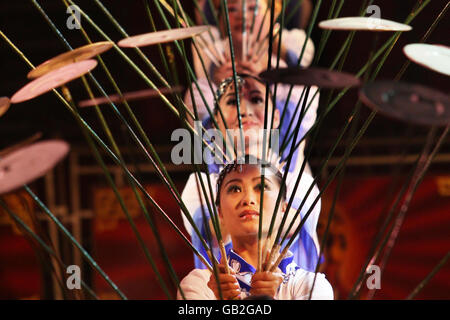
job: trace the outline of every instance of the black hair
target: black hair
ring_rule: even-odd
[[[229,77],[225,79],[219,84],[216,94],[216,98],[218,98],[214,100],[214,107],[213,111],[214,115],[217,115],[219,107],[219,103],[221,98],[225,92],[227,87],[231,84],[234,83],[234,77]],[[245,80],[245,78],[251,78],[265,85],[269,84],[264,80],[256,76],[250,74],[244,73],[239,73],[236,75],[240,78]],[[273,100],[273,94],[269,87],[269,99]],[[224,82],[226,87],[222,88]]]
[[[265,169],[269,169],[275,176],[280,186],[280,190],[282,190],[282,200],[286,200],[286,189],[281,185],[282,179],[282,174],[279,169],[272,164],[268,162],[264,162],[260,159],[252,155],[246,155],[245,157],[238,159],[234,160],[233,162],[226,165],[219,174],[217,182],[217,187],[216,200],[215,202],[216,206],[220,206],[220,193],[223,182],[226,176],[232,171],[242,171],[242,166],[247,165],[257,165]]]

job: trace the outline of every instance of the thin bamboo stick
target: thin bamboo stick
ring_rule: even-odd
[[[231,29],[230,25],[228,8],[227,4],[227,0],[221,0],[222,7],[224,11],[229,45],[230,49],[230,55],[232,64],[233,78],[235,89],[235,94],[237,111],[237,115],[239,127],[241,144],[242,148],[242,156],[246,155],[245,154],[245,146],[242,125],[242,120],[240,106],[239,88],[238,84],[236,66],[235,61],[235,57],[232,39]]]
[[[426,277],[423,281],[419,283],[417,287],[406,297],[406,300],[411,300],[425,287],[439,270],[447,263],[450,258],[450,251],[449,251],[436,266]]]
[[[45,13],[40,7],[37,2],[34,2],[35,4],[55,31],[60,37],[63,41],[68,47],[70,49],[71,49],[70,45],[67,42],[62,35],[57,29],[52,22]],[[99,58],[100,62],[104,67],[104,68],[107,73],[107,75],[111,75],[110,74],[100,57]],[[114,109],[124,122],[126,125],[127,123],[125,120],[120,114],[113,104]],[[120,95],[121,93],[111,76],[110,77],[111,81],[116,88],[119,93]],[[131,132],[135,138],[139,145],[141,145],[140,141],[139,140],[131,129],[130,130]],[[150,147],[154,152],[155,155],[157,153],[155,152],[153,147],[149,141]],[[166,176],[170,181],[170,178],[166,171]],[[158,166],[154,164],[155,168],[158,170]],[[120,157],[117,157],[118,161],[121,161]],[[90,40],[87,36],[85,33],[88,41],[90,42]],[[104,89],[101,89],[100,85],[96,85],[102,90]],[[160,163],[161,163],[157,155],[156,156]],[[169,190],[175,190],[170,188],[169,186]],[[147,154],[146,150],[143,148],[144,149],[146,154]],[[74,107],[73,110],[77,110]],[[130,127],[127,124],[128,128]],[[184,211],[187,212],[187,209]],[[148,218],[148,215],[145,217]],[[181,205],[182,207],[183,209],[183,205]],[[124,164],[121,165],[125,166]],[[114,142],[113,145],[115,145]],[[133,116],[132,112],[131,113]],[[117,146],[116,147],[118,150]],[[173,181],[172,184],[173,186]],[[194,228],[195,230],[195,225]]]

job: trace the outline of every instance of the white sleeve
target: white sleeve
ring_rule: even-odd
[[[214,83],[212,83],[212,91],[206,78],[199,78],[197,81],[198,86],[192,81],[192,89],[194,100],[197,110],[200,122],[201,120],[202,122],[204,118],[210,115],[208,111],[207,107],[208,105],[212,113],[214,109],[214,94],[216,90],[216,87]],[[194,108],[191,94],[189,88],[185,94],[184,102],[189,109],[194,113]],[[201,97],[203,93],[203,98]]]
[[[280,85],[277,86],[277,92],[276,96],[277,102],[284,108],[286,104],[290,114],[289,122],[287,122],[286,117],[281,125],[286,125],[290,122],[292,117],[294,117],[290,131],[287,133],[289,138],[293,134],[300,117],[306,91],[304,93],[304,86],[293,86],[291,91],[291,85]],[[319,104],[320,95],[319,88],[315,86],[311,86],[305,108],[307,108],[302,120],[299,134],[297,138],[297,142],[309,131],[316,121],[317,115],[317,111]],[[286,101],[289,95],[290,91],[289,103],[287,105]],[[295,113],[296,106],[299,105],[297,112]],[[280,108],[280,118],[283,111]],[[297,166],[301,167],[301,161]],[[303,151],[301,157],[303,160]],[[305,139],[302,143],[304,144]],[[302,99],[300,103],[298,102]]]
[[[182,200],[192,217],[194,218],[194,214],[201,211],[201,204],[206,205],[206,201],[201,187],[200,180],[197,185],[197,175],[193,172],[189,177],[181,195]],[[188,219],[182,211],[181,213],[182,217],[185,228],[191,236],[194,229]],[[210,178],[213,191],[214,202],[216,196],[216,192],[215,188],[217,180],[217,175],[211,173]],[[202,172],[200,176],[206,188],[208,197],[209,197],[208,183],[206,174]]]
[[[306,113],[303,117],[301,124],[301,131],[304,135],[314,124],[316,120],[317,116],[317,110],[319,105],[319,101],[320,95],[319,88],[315,86],[311,86],[305,108]],[[295,121],[293,121],[292,132],[300,117],[302,105],[304,101],[304,97],[306,93],[306,89],[304,93],[304,86],[300,86],[296,85],[292,89],[289,102],[296,106],[291,108],[292,112],[294,112],[295,108],[298,104],[300,99],[302,99],[299,106],[297,114],[295,116]],[[286,103],[290,88],[290,85],[280,85],[277,89],[277,99]]]
[[[291,299],[294,300],[308,300],[310,294],[314,279],[314,273],[299,269],[296,273],[294,277],[289,281],[292,296]],[[324,273],[317,273],[317,275],[312,294],[311,299],[314,300],[333,300],[334,296],[333,289],[331,285],[325,277]]]
[[[320,95],[319,88],[315,86],[311,86],[310,93],[309,91],[308,98],[305,108],[308,108],[302,120],[301,126],[302,130],[302,132],[306,133],[314,124],[316,120],[317,116],[317,110],[319,105],[319,101]],[[299,96],[298,91],[296,90],[296,96],[298,96],[297,103],[301,96],[301,91]],[[303,87],[302,90],[303,92]]]
[[[296,55],[297,59],[298,60],[307,36],[304,30],[300,29],[293,29],[291,30],[283,29],[282,40],[284,45],[286,49]],[[314,57],[315,49],[313,41],[309,37],[305,49],[302,59],[301,64],[304,67],[310,66],[312,62]]]
[[[212,290],[207,285],[211,275],[210,271],[206,269],[194,269],[180,282],[180,286],[183,291],[186,300],[217,300]],[[177,296],[178,301],[183,299],[180,291],[178,289]]]
[[[192,217],[197,210],[201,206],[201,202],[200,198],[201,196],[204,204],[204,200],[203,195],[198,193],[197,188],[197,181],[196,183],[197,178],[195,173],[190,174],[190,175],[181,195],[182,200]],[[185,216],[184,212],[180,211],[182,216],[185,228],[190,235],[192,235],[193,228],[187,217]]]

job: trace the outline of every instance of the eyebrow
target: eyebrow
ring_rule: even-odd
[[[234,182],[242,182],[242,179],[238,178],[235,178],[230,180],[223,186],[227,186],[229,183]],[[255,177],[251,179],[253,181],[251,182],[255,181],[259,181],[261,180],[261,176],[257,176],[259,177]],[[264,177],[264,180],[268,182],[273,183],[271,180],[266,177]]]
[[[228,5],[239,5],[239,1],[237,0],[229,0]],[[254,0],[247,0],[247,5],[252,5],[256,4],[256,1]]]
[[[253,93],[262,94],[262,91],[258,89],[253,89],[255,90],[250,91],[250,94],[255,94]],[[234,96],[235,96],[235,91],[234,91],[232,92],[231,92],[225,95],[225,97]],[[239,92],[241,95],[242,91],[242,90],[240,90]]]
[[[235,178],[230,180],[224,185],[226,185],[232,182],[242,182],[242,179],[238,178]],[[261,180],[261,176],[257,176],[259,177],[255,177],[250,180],[254,181],[257,180]],[[264,180],[270,181],[268,182],[271,182],[270,179],[268,179],[265,175]]]
[[[228,181],[225,185],[226,187],[229,183],[234,182],[241,182],[243,181],[239,178],[234,178],[236,179],[232,179]]]
[[[259,182],[261,180],[261,176],[253,178],[252,177],[252,181],[258,180]],[[272,181],[265,176],[264,179],[264,180],[269,182],[272,183],[274,183]]]

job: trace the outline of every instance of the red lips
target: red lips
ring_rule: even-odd
[[[259,124],[257,122],[251,121],[243,121],[242,123],[242,127],[245,129],[253,127],[259,127]]]
[[[242,218],[250,218],[255,216],[259,216],[259,212],[255,210],[244,210],[244,211],[240,213],[239,217]]]

